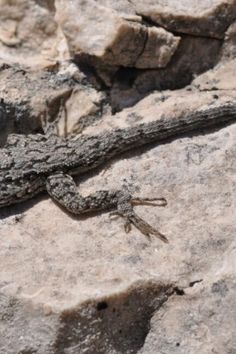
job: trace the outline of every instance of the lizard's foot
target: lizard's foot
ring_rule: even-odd
[[[135,206],[136,205],[141,205],[158,206],[166,206],[167,204],[167,200],[164,198],[132,198],[130,202],[131,202],[131,204]]]
[[[135,213],[133,209],[133,205],[146,205],[163,206],[167,206],[167,201],[163,198],[154,199],[150,199],[130,198],[132,199],[121,198],[121,199],[117,206],[117,210],[109,214],[112,215],[116,215],[121,217],[125,219],[124,229],[126,233],[130,232],[132,225],[133,225],[139,230],[146,236],[150,237],[150,235],[158,236],[163,242],[168,243],[168,239],[165,236],[142,219]]]

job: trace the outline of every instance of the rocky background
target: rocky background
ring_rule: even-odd
[[[23,204],[0,210],[0,354],[119,354],[128,353],[151,354],[236,354],[236,157],[236,123],[226,127],[209,132],[201,132],[161,145],[140,149],[116,159],[103,170],[98,170],[77,183],[84,194],[103,188],[128,188],[134,195],[148,197],[167,197],[167,208],[138,207],[138,213],[167,236],[170,242],[166,245],[154,238],[148,239],[134,228],[128,235],[124,232],[122,220],[111,220],[106,213],[82,219],[72,218],[61,210],[45,194]],[[66,136],[128,126],[165,116],[178,119],[182,114],[236,99],[236,0],[230,0],[46,0],[0,0],[0,142],[3,147],[9,133],[42,133],[46,126],[55,120],[58,134]]]

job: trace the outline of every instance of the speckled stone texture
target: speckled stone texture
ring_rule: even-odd
[[[236,305],[235,301],[236,283],[236,210],[236,123],[227,126],[182,137],[163,144],[140,148],[114,159],[103,168],[76,180],[79,189],[85,195],[98,189],[125,188],[138,197],[165,197],[169,204],[164,208],[141,206],[135,208],[137,213],[167,236],[170,242],[165,244],[155,237],[147,238],[134,228],[128,235],[124,231],[123,219],[112,219],[108,213],[95,214],[85,218],[72,217],[60,209],[45,193],[28,202],[0,210],[0,354],[9,354],[230,354],[235,354]],[[145,1],[125,1],[99,1],[96,6],[105,8],[103,14],[94,28],[88,27],[92,34],[86,46],[92,45],[93,56],[87,66],[80,62],[71,49],[71,38],[77,45],[80,39],[76,32],[71,32],[72,38],[67,37],[63,30],[64,23],[77,24],[71,17],[59,20],[58,4],[64,1],[0,0],[0,100],[0,136],[3,141],[9,132],[33,132],[41,127],[41,115],[58,120],[57,128],[61,135],[76,130],[91,134],[118,127],[125,127],[158,119],[163,116],[176,119],[187,112],[236,99],[236,70],[235,1],[218,0],[206,1]],[[104,27],[112,18],[125,24],[125,32],[114,26],[116,32],[109,33],[103,44],[116,33],[126,33],[137,25],[158,33],[167,33],[178,46],[172,56],[172,47],[168,47],[170,59],[165,68],[141,69],[120,66],[132,58],[122,50],[113,63],[109,62],[104,45],[100,60],[94,46],[100,21]],[[150,56],[135,56],[134,30],[130,45],[135,64],[141,59],[149,59],[154,63],[160,63],[160,57]],[[96,1],[83,1],[85,7]],[[91,7],[89,14],[96,17]],[[86,16],[83,26],[89,23]],[[108,12],[114,16],[106,18]]]
[[[134,195],[147,197],[164,196],[168,199],[168,208],[137,207],[138,213],[168,236],[170,242],[167,246],[154,238],[148,239],[134,229],[128,235],[124,232],[122,219],[112,220],[107,213],[78,220],[69,216],[60,209],[46,196],[1,212],[1,286],[3,315],[1,347],[8,353],[20,353],[19,348],[38,348],[36,353],[123,353],[150,352],[150,348],[160,348],[160,342],[165,353],[172,353],[174,347],[181,353],[188,349],[190,353],[216,349],[227,341],[227,347],[234,346],[233,332],[227,330],[228,323],[235,324],[233,291],[234,287],[233,256],[235,229],[235,203],[236,181],[235,149],[236,128],[233,124],[216,132],[184,138],[162,145],[128,154],[114,162],[104,171],[99,171],[88,179],[78,182],[84,194],[103,188],[114,188],[127,187]],[[172,114],[177,103],[185,109],[184,104],[192,108],[212,102],[214,94],[185,94],[182,90],[176,99],[174,92],[161,106],[158,100],[158,93],[151,96],[132,109],[123,112],[117,117],[116,124],[134,124],[131,120],[152,119],[151,114]],[[214,341],[215,326],[214,316],[221,316],[220,327],[225,327],[225,334]],[[215,284],[224,284],[226,297],[222,297]],[[187,340],[186,331],[190,335],[197,335],[196,341]],[[25,307],[29,326],[27,333],[25,326]],[[192,312],[192,322],[186,327],[190,320],[187,305]],[[232,92],[220,99],[229,99]],[[12,332],[9,340],[7,335],[10,327]],[[231,305],[225,303],[226,299],[230,299]],[[181,327],[178,318],[183,322]],[[202,303],[203,309],[197,304]]]

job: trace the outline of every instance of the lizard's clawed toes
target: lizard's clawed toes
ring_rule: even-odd
[[[133,212],[128,216],[126,216],[125,231],[128,232],[131,230],[131,224],[132,224],[146,236],[150,237],[152,235],[156,236],[164,242],[167,243],[169,242],[165,235],[164,235],[147,223],[142,219],[134,212]]]
[[[117,206],[117,210],[110,213],[110,216],[119,216],[125,219],[124,229],[126,233],[130,232],[132,225],[133,225],[146,236],[149,237],[152,235],[156,236],[162,240],[163,242],[168,243],[168,239],[165,236],[142,219],[134,212],[133,207],[135,205],[147,205],[162,206],[166,206],[167,202],[165,198],[150,199],[146,198],[145,199],[137,198],[131,198],[129,199],[122,196]]]
[[[144,205],[155,206],[159,206],[163,207],[167,205],[167,200],[164,198],[132,198],[130,202],[131,202],[131,205]]]
[[[130,203],[122,203],[122,205],[119,205],[119,210],[114,211],[110,213],[110,217],[113,216],[119,216],[125,219],[125,221],[124,228],[126,233],[130,232],[133,225],[146,236],[149,237],[152,235],[156,236],[161,240],[166,243],[168,243],[169,242],[165,235],[164,235],[156,229],[154,228],[145,221],[142,219],[134,212],[133,207]],[[166,205],[166,201],[164,198],[160,198],[159,201],[164,203],[160,205],[162,206]],[[149,202],[151,200],[149,199],[142,199],[142,201],[144,200]],[[135,199],[135,203],[137,200],[139,201],[140,199]],[[151,205],[153,204],[149,204],[147,205]]]

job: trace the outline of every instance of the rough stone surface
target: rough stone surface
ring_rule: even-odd
[[[236,22],[234,22],[228,29],[226,33],[225,34],[225,39],[222,48],[222,57],[221,59],[226,61],[230,59],[230,58],[232,59],[236,57]]]
[[[0,210],[0,354],[174,354],[235,354],[236,305],[235,301],[236,281],[236,240],[236,201],[236,124],[183,137],[158,146],[154,144],[144,149],[138,149],[114,160],[104,168],[77,181],[83,195],[101,189],[125,187],[136,196],[153,197],[164,196],[168,201],[167,208],[136,207],[137,213],[167,236],[171,243],[167,245],[154,238],[149,240],[135,229],[128,234],[124,233],[123,220],[110,218],[108,213],[81,218],[70,217],[45,194],[23,204]],[[58,20],[65,30],[69,2],[56,1],[36,0],[0,1],[0,139],[10,132],[26,133],[41,129],[41,117],[49,114],[49,120],[61,117],[56,127],[61,135],[84,129],[83,133],[95,134],[101,131],[151,121],[163,116],[178,119],[181,115],[199,108],[236,99],[235,62],[236,58],[235,23],[230,24],[223,41],[215,38],[222,38],[234,15],[235,2],[219,0],[192,2],[170,1],[147,1],[141,19],[141,2],[104,0],[96,1],[98,25],[94,29],[90,23],[91,36],[87,38],[86,46],[95,52],[96,32],[114,20],[123,25],[125,35],[135,27],[129,43],[134,58],[136,28],[145,28],[146,32],[164,33],[153,21],[177,32],[168,38],[182,37],[166,68],[139,70],[133,66],[122,68],[120,62],[109,63],[105,52],[95,53],[107,61],[94,60],[82,62],[73,57],[76,63],[83,67],[83,74],[73,63],[65,61],[67,44]],[[85,26],[89,11],[83,17],[80,12],[73,24]],[[91,5],[90,13],[96,19],[95,2],[84,0],[84,6]],[[110,38],[117,37],[119,26],[108,29]],[[72,31],[67,40],[77,43],[78,37]],[[128,63],[130,57],[120,50],[120,58]],[[56,10],[65,3],[64,19]],[[131,106],[112,116],[110,110]],[[142,97],[154,89],[159,91],[153,92],[134,105]],[[161,56],[147,59],[159,61]],[[184,36],[181,32],[193,34]],[[112,103],[109,107],[109,93]],[[104,13],[99,12],[103,5]],[[189,84],[186,88],[175,90]]]
[[[61,0],[57,0],[56,4],[57,8],[57,20],[60,24],[67,38],[69,46],[72,56],[82,53],[92,57],[96,57],[102,61],[114,66],[120,66],[142,68],[149,68],[164,67],[167,65],[178,46],[180,38],[173,35],[162,28],[148,27],[141,24],[141,18],[135,15],[128,4],[124,8],[110,7],[106,1],[100,2],[93,0],[82,1],[78,0],[71,2]]]
[[[216,38],[223,38],[224,34],[228,27],[236,17],[236,4],[235,0],[193,0],[190,2],[187,0],[148,0],[144,2],[143,0],[131,0],[130,2],[133,4],[137,13],[151,20],[155,23],[171,31],[206,37],[206,36]]]
[[[112,111],[117,111],[133,104],[154,89],[176,89],[189,84],[194,76],[210,68],[216,63],[222,42],[209,37],[204,26],[205,20],[214,31],[214,24],[220,28],[223,35],[227,28],[233,20],[234,14],[234,1],[226,1],[200,2],[197,7],[194,1],[191,6],[186,2],[145,2],[145,10],[154,14],[159,11],[164,14],[168,11],[167,23],[175,26],[181,26],[177,19],[181,19],[191,31],[196,27],[206,32],[202,33],[195,33],[195,37],[183,35],[190,32],[179,29],[179,34],[168,31],[155,22],[151,22],[148,16],[139,15],[141,2],[104,0],[100,1],[90,0],[78,0],[74,1],[56,0],[55,3],[48,0],[41,1],[29,0],[13,1],[1,0],[0,35],[0,64],[17,62],[29,66],[55,69],[57,62],[67,59],[73,59],[86,74],[89,72],[90,82],[100,89],[106,86],[112,89],[111,95]],[[195,25],[190,21],[197,18],[197,24]],[[232,35],[228,30],[227,34],[230,39]]]
[[[0,98],[3,100],[1,106],[2,115],[5,114],[5,129],[7,133],[25,133],[36,132],[42,129],[42,125],[45,120],[50,122],[60,116],[60,121],[58,125],[58,131],[60,135],[66,135],[71,132],[80,130],[90,121],[95,120],[100,117],[105,101],[106,95],[96,90],[85,80],[85,76],[72,64],[61,65],[58,70],[45,70],[29,71],[25,68],[14,65],[12,66],[7,65],[0,67]]]
[[[155,349],[155,353],[181,354],[190,353],[235,353],[236,343],[235,336],[231,334],[235,327],[236,308],[235,295],[236,288],[235,267],[235,250],[233,244],[224,251],[224,257],[215,262],[211,272],[201,279],[197,279],[195,284],[191,283],[189,288],[185,290],[184,295],[180,297],[172,297],[153,317],[150,325],[151,329],[145,341],[143,348],[137,352],[140,354],[151,354]]]
[[[229,255],[234,248],[235,220],[235,148],[236,126],[232,125],[211,134],[188,137],[142,151],[137,151],[113,162],[105,172],[101,171],[78,184],[84,194],[100,188],[117,188],[125,186],[138,196],[165,196],[169,204],[167,208],[161,209],[139,207],[138,213],[166,234],[170,241],[169,245],[161,244],[158,239],[148,240],[134,229],[128,236],[124,232],[122,220],[111,220],[106,213],[81,220],[77,220],[64,213],[48,198],[37,198],[32,202],[1,211],[1,291],[5,312],[2,327],[2,347],[8,353],[19,353],[19,341],[21,350],[30,348],[38,353],[78,353],[83,352],[96,353],[135,353],[139,350],[149,353],[151,348],[159,348],[154,339],[156,327],[163,343],[162,352],[173,353],[173,345],[180,343],[189,349],[189,353],[196,353],[195,348],[201,344],[203,354],[209,346],[209,337],[203,334],[214,330],[210,316],[214,303],[218,303],[219,292],[211,292],[213,298],[208,299],[208,289],[218,287],[213,283],[226,282],[231,300],[234,283],[228,280],[233,269],[229,262]],[[136,107],[125,110],[113,120],[107,116],[100,128],[129,125],[145,120],[151,120],[163,114],[173,115],[181,114],[181,110],[191,109],[210,104],[217,99],[212,92],[200,94],[182,91],[169,94],[161,105],[161,94],[154,94],[139,103]],[[227,337],[221,336],[217,341],[223,346],[226,339],[228,348],[234,346],[234,337],[227,329],[229,317],[232,329],[236,322],[230,306],[225,303],[227,298],[221,298],[222,307],[220,326],[225,326]],[[190,335],[198,335],[197,343],[190,345],[190,341],[180,341],[180,337],[186,338],[186,327],[176,319],[170,333],[167,329],[169,316],[180,308],[176,316],[183,314],[186,326],[189,322],[185,300],[193,310],[192,325],[187,327]],[[190,289],[191,283],[202,279],[203,290],[195,295],[195,303]],[[30,323],[31,332],[26,335],[25,330],[25,306],[27,306],[27,323]],[[231,95],[236,97],[233,90],[226,95],[222,91],[219,100],[230,100]],[[165,308],[167,318],[162,327],[158,321]],[[99,131],[98,126],[87,128],[87,132]],[[8,304],[9,299],[18,303],[14,307]],[[200,309],[197,304],[205,299],[204,307]],[[183,287],[185,293],[184,297],[178,295]],[[11,337],[4,336],[11,327]],[[224,264],[224,271],[215,271]],[[166,304],[159,313],[159,308],[166,300]],[[177,294],[172,290],[178,286]],[[208,316],[210,322],[203,320]],[[151,332],[147,330],[150,322]],[[134,286],[134,293],[129,289]]]
[[[210,70],[203,74],[199,76],[194,80],[193,79],[192,86],[193,86],[202,91],[209,90],[235,90],[236,88],[236,82],[233,78],[236,68],[236,59],[231,59],[233,60],[229,60],[226,62],[220,62],[214,69]]]
[[[225,36],[225,40],[220,51],[219,56],[219,60],[217,64],[213,69],[209,70],[195,78],[192,82],[192,86],[197,89],[201,91],[212,90],[236,90],[236,82],[234,78],[234,74],[236,69],[236,23],[233,23],[229,28]]]
[[[111,89],[111,103],[114,111],[118,111],[126,107],[131,106],[153,90],[177,89],[189,84],[194,77],[205,71],[217,63],[220,53],[221,44],[219,40],[206,38],[188,36],[184,36],[181,40],[179,47],[172,59],[170,63],[166,68],[157,70],[128,71],[124,69],[120,70],[120,74],[113,82]]]
[[[28,66],[49,67],[56,62],[57,59],[68,58],[68,51],[66,42],[60,29],[54,19],[55,11],[54,2],[49,0],[43,0],[39,1],[33,0],[0,0],[0,58],[10,63],[21,63]]]

